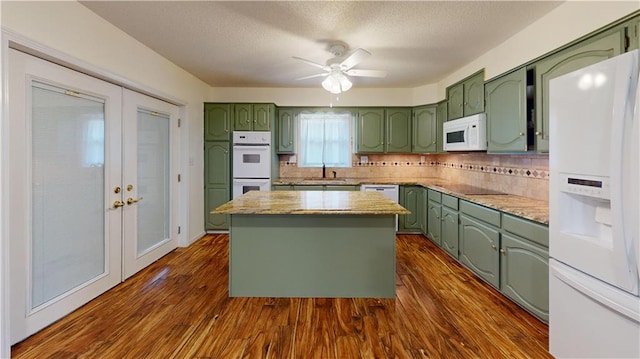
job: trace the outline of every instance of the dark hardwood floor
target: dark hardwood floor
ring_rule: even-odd
[[[16,358],[397,358],[548,358],[548,327],[470,273],[426,238],[419,235],[397,235],[396,299],[260,298],[228,298],[228,235],[209,235],[188,248],[179,248],[113,289],[12,348],[12,356]]]

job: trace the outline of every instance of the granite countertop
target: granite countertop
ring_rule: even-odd
[[[449,181],[444,179],[432,177],[425,178],[352,178],[330,179],[315,178],[311,179],[295,178],[282,178],[273,181],[273,185],[346,185],[381,184],[417,185],[432,189],[472,202],[510,214],[534,221],[548,226],[549,220],[549,202],[521,196],[501,193],[494,191],[480,191],[472,190],[479,188]]]
[[[222,205],[211,212],[213,214],[283,214],[300,215],[323,214],[385,215],[406,214],[411,213],[403,207],[389,199],[382,194],[375,192],[343,191],[251,191]]]

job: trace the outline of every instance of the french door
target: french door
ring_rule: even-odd
[[[124,148],[123,189],[124,206],[123,211],[124,238],[123,243],[123,279],[127,278],[161,257],[176,248],[178,235],[176,222],[177,204],[175,200],[177,191],[177,171],[173,166],[177,161],[174,148],[177,124],[177,107],[162,101],[125,89],[123,95],[124,130],[123,135]]]
[[[172,173],[175,107],[141,95],[136,96],[120,87],[11,49],[9,55],[9,90],[10,118],[8,122],[9,208],[7,212],[9,226],[10,325],[11,343],[15,343],[36,332],[108,290],[149,263],[176,247],[177,237],[174,228]]]

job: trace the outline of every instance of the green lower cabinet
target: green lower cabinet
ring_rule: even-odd
[[[427,219],[428,223],[427,227],[428,229],[427,233],[427,237],[439,246],[443,245],[442,244],[441,239],[441,226],[442,204],[429,200],[427,207]]]
[[[500,280],[502,293],[544,321],[548,321],[549,311],[549,280],[548,249],[531,243],[525,239],[504,232],[501,239]]]
[[[223,187],[214,187],[205,189],[205,202],[206,206],[205,215],[205,230],[229,230],[229,215],[225,214],[210,214],[210,211],[227,202],[230,200],[230,189],[226,186]]]
[[[399,232],[410,233],[421,233],[421,217],[424,213],[424,188],[417,186],[400,186],[400,190],[399,199],[400,205],[404,207],[412,213],[404,215],[399,215]]]
[[[349,185],[325,185],[324,188],[325,191],[359,191],[359,186]]]
[[[500,237],[499,229],[474,218],[461,213],[460,215],[459,242],[460,249],[459,260],[472,271],[487,282],[497,288],[499,288],[499,254],[498,250]]]
[[[291,185],[273,185],[272,188],[272,190],[276,191],[283,190],[293,190],[293,186]]]
[[[455,258],[459,258],[459,215],[457,209],[452,209],[442,205],[441,220],[441,247],[448,253]]]

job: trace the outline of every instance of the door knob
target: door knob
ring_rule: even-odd
[[[116,200],[113,204],[113,208],[116,209],[120,207],[123,207],[125,204],[122,202],[118,200]]]
[[[142,198],[144,197],[141,197],[137,199],[132,199],[134,198],[130,197],[128,199],[127,197],[126,203],[130,205],[134,203],[136,203],[144,199]]]

